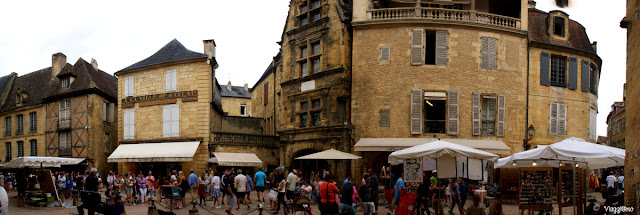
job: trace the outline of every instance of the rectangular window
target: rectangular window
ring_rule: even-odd
[[[71,108],[70,104],[71,104],[70,100],[67,100],[59,102],[59,128],[70,128],[71,124]]]
[[[565,36],[565,29],[564,25],[565,23],[565,19],[561,17],[554,17],[553,22],[553,31],[554,35],[560,36],[563,37]]]
[[[168,105],[163,107],[163,137],[178,137],[179,135],[179,105]]]
[[[312,8],[315,8],[313,9],[320,7],[320,0],[312,0],[311,2]]]
[[[11,117],[5,117],[5,134],[7,135],[11,135]]]
[[[309,109],[309,103],[307,102],[302,102],[301,105],[301,110],[302,110],[304,111]]]
[[[321,53],[321,47],[319,42],[315,43],[313,43],[312,46],[312,55],[316,55]]]
[[[424,122],[423,133],[440,133],[444,134],[446,131],[446,93],[442,92],[424,92],[424,104],[422,104],[424,113]]]
[[[308,55],[308,50],[307,46],[302,46],[300,49],[300,57],[302,58],[306,58]]]
[[[135,137],[135,110],[125,110],[123,115],[123,139],[134,139]]]
[[[30,156],[38,156],[37,150],[38,152],[37,145],[37,140],[33,139],[31,140],[30,141]]]
[[[320,58],[316,58],[312,60],[312,70],[313,74],[320,72],[320,66],[321,68],[320,62]]]
[[[320,42],[316,41],[317,42],[307,43],[300,47],[300,58],[297,60],[300,67],[300,73],[301,77],[303,77],[316,73],[320,72],[321,68],[321,58],[322,50]]]
[[[70,78],[66,77],[68,78],[64,78],[62,79],[61,88],[64,89],[69,89],[70,87]]]
[[[308,74],[308,68],[306,60],[305,62],[300,63],[301,75],[303,77],[307,76]]]
[[[598,71],[593,64],[592,66],[591,64],[590,71],[590,76],[589,80],[590,84],[590,92],[594,94],[598,93],[597,92],[597,81]]]
[[[72,142],[71,137],[71,132],[63,132],[59,133],[59,156],[68,156],[72,155],[72,151],[71,142]]]
[[[309,24],[309,20],[308,22],[309,18],[305,15],[301,17],[300,18],[300,26],[303,26]]]
[[[246,105],[240,105],[240,115],[242,116],[246,116]]]
[[[494,96],[484,96],[483,94],[482,101],[482,135],[493,136],[495,135],[496,113],[496,97]]]
[[[321,10],[317,9],[321,7],[321,1],[319,0],[304,0],[302,4],[301,3],[299,13],[297,16],[299,20],[299,25],[300,27],[317,21],[321,18]],[[310,23],[309,20],[313,20]]]
[[[269,101],[269,83],[267,82],[266,81],[264,87],[264,91],[263,100],[264,106],[268,105]]]
[[[312,127],[313,126],[319,126],[320,119],[321,113],[318,111],[314,112],[311,112]]]
[[[16,132],[18,134],[22,134],[23,132],[23,116],[24,115],[20,114],[16,116],[16,123],[17,127]]]
[[[309,6],[305,4],[303,5],[301,5],[300,8],[301,13],[305,13],[308,12]]]
[[[301,129],[302,128],[314,126],[319,126],[319,123],[321,119],[321,100],[319,99],[315,99],[313,100],[300,102],[300,108],[298,113],[300,121],[299,120]]]
[[[432,31],[428,30],[426,31],[425,32],[425,47],[424,45],[425,53],[425,64],[431,65],[435,65],[436,57],[436,31]]]
[[[321,102],[318,98],[317,100],[313,100],[312,103],[312,108],[315,109],[320,108],[321,106]]]
[[[105,133],[104,136],[104,143],[105,151],[106,153],[110,153],[110,143],[109,139],[110,135],[107,133]]]
[[[173,91],[177,90],[177,70],[175,69],[171,69],[173,70],[168,70],[165,75],[166,77],[166,91]]]
[[[381,47],[380,48],[380,59],[379,57],[380,62],[390,62],[390,46],[383,46]]]
[[[566,87],[566,57],[552,55],[551,58],[550,82],[552,86]]]
[[[6,142],[5,145],[5,151],[6,153],[5,158],[5,162],[9,162],[12,158],[12,151],[11,144],[10,142]]]
[[[305,112],[305,114],[301,114],[300,117],[300,127],[303,128],[307,127],[308,120],[308,116]]]
[[[127,97],[134,96],[134,77],[132,76],[127,76],[129,77],[125,77],[124,82],[124,96]]]
[[[29,113],[29,120],[30,124],[29,131],[32,132],[36,132],[37,130],[37,116],[36,112],[33,112]]]
[[[18,150],[17,157],[24,157],[24,142],[22,141],[17,141],[17,146]]]
[[[314,22],[318,21],[321,17],[321,12],[322,11],[318,10],[311,13],[311,18],[312,22]]]

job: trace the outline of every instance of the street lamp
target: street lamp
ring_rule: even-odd
[[[534,129],[533,125],[530,125],[527,130],[527,139],[525,139],[524,144],[524,146],[523,144],[525,150],[529,150],[531,148],[531,144],[530,146],[529,142],[534,136],[535,134],[535,127]]]

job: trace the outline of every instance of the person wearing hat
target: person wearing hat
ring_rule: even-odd
[[[430,179],[432,186],[437,187],[438,185],[437,170],[433,170],[432,173],[432,177],[431,175]]]
[[[286,190],[286,196],[287,198],[290,202],[290,204],[293,204],[293,200],[295,197],[294,193],[296,189],[297,174],[297,170],[295,169],[293,169],[289,174],[287,177],[286,182],[287,189]]]

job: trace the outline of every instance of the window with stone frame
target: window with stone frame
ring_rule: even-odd
[[[302,27],[303,26],[313,23],[319,20],[322,16],[321,4],[321,0],[305,0],[304,2],[299,5],[299,11],[297,16],[298,22],[298,26]]]
[[[567,64],[567,58],[563,56],[552,55],[551,58],[550,79],[550,83],[552,86],[565,87],[567,86],[566,76],[567,76],[566,72]]]
[[[497,97],[494,95],[482,95],[482,100],[481,121],[482,127],[481,134],[485,136],[496,136],[496,127]]]
[[[246,105],[240,105],[240,116],[246,116]]]
[[[5,145],[5,151],[6,153],[5,158],[5,162],[7,162],[11,161],[12,157],[12,149],[11,142],[6,142]]]
[[[17,141],[17,157],[24,157],[24,142],[22,141]]]
[[[589,87],[591,93],[596,94],[597,92],[597,81],[598,71],[595,66],[596,65],[591,64],[590,68]]]
[[[59,134],[58,132],[59,138],[59,150],[58,155],[61,156],[69,156],[72,154],[71,139],[71,132],[60,132]]]
[[[557,17],[553,17],[553,34],[558,36],[563,37],[565,36],[565,18],[556,16]]]
[[[424,92],[424,102],[423,106],[424,116],[424,125],[423,129],[424,133],[446,133],[446,115],[447,111],[446,106],[447,101],[445,92]]]
[[[64,89],[69,89],[70,87],[70,77],[66,77],[62,79],[61,82],[61,88]]]
[[[37,114],[36,112],[33,112],[29,113],[29,123],[30,121],[29,128],[29,132],[36,132],[37,130]]]
[[[320,72],[321,70],[321,61],[322,49],[320,41],[312,41],[314,42],[309,42],[300,46],[299,49],[298,62],[300,70],[300,76],[303,77]]]
[[[109,153],[110,151],[110,144],[109,137],[110,137],[109,133],[105,133],[104,136],[104,145],[105,153]]]
[[[24,118],[22,114],[20,114],[16,116],[16,126],[17,124],[16,134],[22,134],[24,129],[24,122],[23,118]]]
[[[33,139],[31,140],[30,141],[30,156],[38,156],[37,151],[38,151],[37,148],[37,140]]]
[[[318,99],[314,99],[302,101],[299,103],[300,107],[298,112],[299,120],[299,124],[301,128],[311,127],[315,127],[320,125],[321,117],[322,104],[319,98]]]
[[[5,134],[7,135],[11,135],[11,117],[5,117]]]

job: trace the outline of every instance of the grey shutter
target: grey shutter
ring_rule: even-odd
[[[481,113],[480,106],[480,94],[476,93],[473,93],[472,96],[472,134],[475,135],[480,135],[481,133],[481,128],[480,117]]]
[[[571,89],[577,89],[577,58],[573,57],[569,57],[569,77],[568,88]]]
[[[504,137],[505,119],[505,96],[503,95],[498,95],[498,110],[497,119],[497,133],[496,131],[497,136]]]
[[[549,130],[549,134],[551,135],[555,135],[558,133],[557,130],[558,121],[557,119],[558,111],[557,113],[558,107],[558,103],[551,103],[550,108],[550,114],[549,119],[550,117]]]
[[[172,123],[171,122],[172,113],[171,112],[171,106],[164,106],[163,109],[163,127],[162,125],[163,131],[163,137],[170,137]]]
[[[594,87],[595,95],[598,96],[598,92],[599,80],[600,73],[599,69],[596,68],[594,71],[596,73],[595,76],[594,85],[595,85]]]
[[[481,68],[486,69],[490,69],[488,68],[489,62],[489,46],[488,42],[489,38],[487,37],[482,37],[481,46]]]
[[[108,104],[104,102],[103,103],[103,108],[102,106],[103,112],[103,121],[107,121],[108,119]]]
[[[448,31],[444,30],[437,30],[436,33],[436,65],[447,65],[447,56],[448,40],[447,42],[448,36]]]
[[[549,86],[549,73],[550,67],[549,62],[550,54],[546,52],[541,52],[540,61],[540,84],[545,86]]]
[[[582,60],[581,82],[581,88],[583,92],[588,92],[590,87],[589,84],[590,86],[589,62],[586,60]]]
[[[412,89],[411,92],[411,134],[421,134],[422,130],[422,113],[423,95],[423,91],[420,89]]]
[[[495,38],[486,37],[482,37],[481,52],[481,60],[482,58],[481,67],[484,69],[497,69],[497,39]]]
[[[459,131],[459,95],[458,91],[450,90],[447,94],[447,104],[448,102],[447,113],[447,134],[452,135],[458,135]]]
[[[411,48],[411,65],[422,65],[423,63],[423,43],[424,39],[423,38],[424,30],[420,29],[414,29],[413,31],[412,29]]]
[[[566,133],[566,104],[558,104],[558,117],[557,119],[558,121],[557,132],[558,130],[557,134],[561,135],[565,135]]]
[[[108,106],[108,121],[110,122],[114,122],[115,107],[115,103],[109,103]]]
[[[382,46],[380,49],[381,53],[380,58],[380,62],[389,62],[390,60],[390,46]]]

